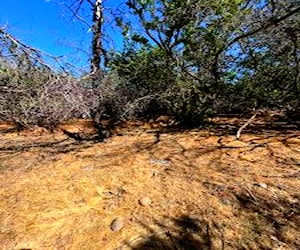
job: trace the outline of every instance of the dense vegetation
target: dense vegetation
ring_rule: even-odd
[[[125,12],[115,11],[115,24],[120,28],[124,37],[124,46],[122,51],[117,52],[111,48],[107,48],[101,72],[86,75],[80,78],[65,72],[65,65],[60,69],[51,67],[51,60],[43,55],[37,50],[27,46],[8,34],[4,29],[0,30],[0,120],[16,122],[20,127],[36,125],[52,127],[62,121],[72,118],[89,116],[120,121],[131,119],[154,119],[161,115],[172,115],[184,126],[200,126],[205,119],[219,114],[242,113],[254,109],[282,109],[292,120],[300,111],[300,1],[286,0],[233,0],[185,0],[126,0]]]

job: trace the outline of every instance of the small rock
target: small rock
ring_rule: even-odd
[[[114,232],[116,232],[122,229],[124,225],[123,221],[122,220],[117,218],[118,219],[114,219],[111,224],[111,230]]]
[[[148,197],[144,197],[139,200],[139,204],[143,206],[147,206],[151,204],[151,199]]]
[[[221,201],[224,205],[231,205],[231,201],[225,198],[222,198]]]
[[[267,189],[266,188],[268,187],[267,184],[263,183],[260,183],[260,187]]]
[[[255,183],[254,185],[258,186],[265,189],[268,187],[267,184],[263,183]]]

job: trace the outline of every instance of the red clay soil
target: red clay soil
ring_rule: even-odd
[[[300,132],[296,130],[251,132],[250,130],[244,132],[240,141],[236,140],[234,134],[223,134],[219,131],[198,130],[184,131],[158,130],[132,126],[118,130],[116,135],[103,142],[84,141],[76,142],[60,132],[50,133],[41,129],[30,131],[0,133],[0,249],[7,249],[136,249],[289,249],[300,249]],[[65,129],[76,131],[87,130],[84,123],[73,125],[65,125]],[[7,124],[1,126],[2,131],[9,128]]]

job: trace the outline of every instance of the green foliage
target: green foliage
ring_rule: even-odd
[[[300,27],[297,21],[300,17],[297,11],[297,5],[284,1],[270,2],[262,1],[224,0],[220,1],[194,0],[182,1],[178,0],[140,1],[127,0],[127,5],[133,17],[139,21],[140,25],[136,30],[130,20],[118,20],[119,27],[125,27],[127,47],[122,53],[112,58],[111,67],[124,81],[123,88],[130,92],[132,98],[141,98],[146,95],[153,94],[159,94],[155,101],[157,112],[170,113],[185,123],[198,124],[208,115],[224,112],[242,112],[248,109],[264,107],[269,108],[284,108],[299,102],[299,37]],[[145,109],[144,117],[150,109]]]
[[[111,62],[111,66],[113,70],[117,72],[120,77],[125,80],[124,82],[127,86],[128,90],[133,89],[139,97],[140,96],[154,92],[164,92],[170,83],[175,81],[175,77],[172,71],[170,63],[167,59],[164,51],[157,48],[152,48],[151,50],[143,49],[139,51],[131,50],[123,54],[116,56]],[[162,60],[163,57],[167,60]]]

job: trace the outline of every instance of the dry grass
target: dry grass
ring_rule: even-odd
[[[158,142],[154,134],[141,128],[120,129],[121,136],[110,137],[105,143],[78,143],[66,138],[61,132],[51,134],[44,131],[30,131],[19,133],[0,133],[0,241],[1,249],[161,249],[300,249],[300,209],[299,205],[300,191],[300,131],[287,131],[279,133],[244,134],[241,141],[236,141],[234,135],[219,135],[206,131],[171,132],[163,131]],[[121,231],[113,232],[110,227],[112,221],[118,217],[125,223]],[[151,205],[141,206],[138,201],[144,197],[150,197]]]

